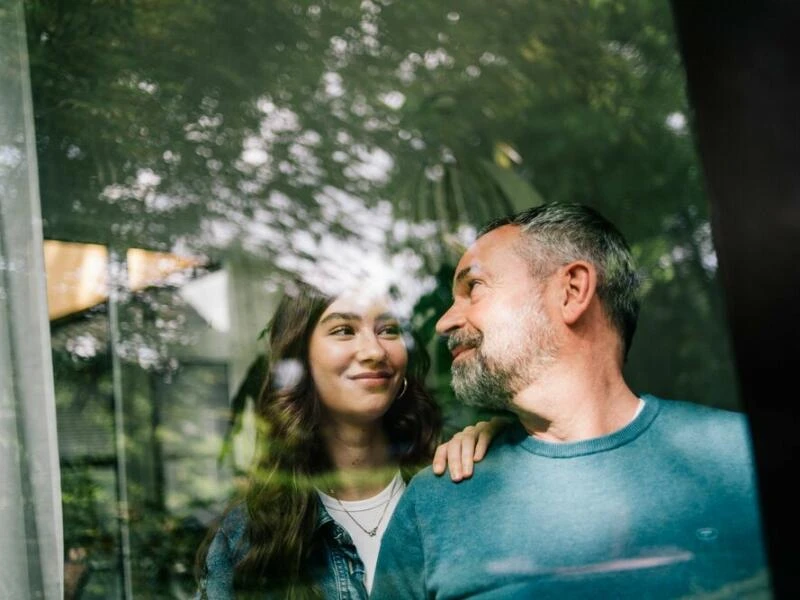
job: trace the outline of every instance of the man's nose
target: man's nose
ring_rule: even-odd
[[[447,335],[456,329],[462,326],[464,321],[462,312],[454,302],[450,307],[437,322],[435,327],[436,331],[439,335]]]

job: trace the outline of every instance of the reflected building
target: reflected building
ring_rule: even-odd
[[[485,221],[547,200],[592,202],[625,230],[647,272],[650,313],[642,317],[640,337],[665,341],[658,350],[634,344],[630,364],[634,385],[670,397],[689,397],[732,409],[736,397],[701,181],[684,115],[688,112],[668,7],[630,1],[622,13],[603,2],[580,5],[465,2],[456,9],[378,0],[321,4],[244,2],[74,7],[54,0],[24,3],[14,0],[23,28],[31,97],[0,96],[29,114],[39,193],[24,198],[41,204],[41,237],[51,351],[66,565],[78,571],[73,598],[185,597],[193,588],[193,553],[250,462],[255,425],[248,409],[258,391],[261,334],[284,287],[298,277],[321,287],[365,278],[394,292],[398,312],[419,331],[434,360],[430,385],[445,408],[450,432],[475,419],[475,412],[455,403],[449,385],[449,353],[435,337],[432,326],[449,301],[450,276],[461,250]],[[24,161],[25,151],[0,138],[0,170]]]

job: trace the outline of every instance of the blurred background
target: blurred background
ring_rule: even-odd
[[[197,545],[247,464],[254,430],[248,411],[259,382],[262,331],[286,282],[298,276],[313,282],[369,276],[385,277],[397,290],[399,309],[418,331],[434,360],[429,384],[446,410],[446,434],[481,416],[456,404],[449,388],[449,355],[433,334],[433,323],[450,301],[450,278],[461,249],[485,220],[546,201],[583,202],[596,207],[617,224],[630,241],[646,280],[644,306],[626,371],[633,390],[738,410],[737,399],[708,214],[669,3],[654,0],[464,1],[448,3],[371,0],[286,1],[99,0],[87,4],[60,0],[25,0],[24,12],[41,205],[61,476],[65,561],[80,573],[73,597],[85,599],[188,598],[193,591],[192,561]],[[0,148],[0,162],[13,159],[11,146]]]

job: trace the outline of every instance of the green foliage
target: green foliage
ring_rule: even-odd
[[[373,234],[354,206],[382,207],[389,201],[394,222],[436,221],[434,241],[412,228],[406,237],[386,235],[392,250],[412,249],[435,278],[435,287],[417,301],[413,323],[427,343],[434,362],[431,384],[447,412],[446,434],[480,416],[454,402],[449,385],[449,354],[432,327],[450,301],[450,282],[458,251],[445,234],[542,201],[581,201],[595,206],[615,222],[630,240],[646,280],[644,308],[626,373],[635,390],[736,408],[736,394],[700,171],[689,130],[691,120],[668,4],[654,0],[466,1],[456,3],[367,0],[197,2],[193,0],[96,0],[89,3],[31,0],[25,1],[45,237],[139,247],[192,250],[223,263],[229,258],[273,264],[292,250],[289,240],[299,232],[341,240]],[[157,490],[159,458],[152,447],[179,445],[185,433],[153,423],[158,386],[133,363],[125,379],[130,428],[125,434],[129,459],[142,476],[131,488],[137,549],[147,549],[136,572],[144,588],[164,584],[166,568],[175,576],[193,539]],[[99,314],[61,330],[54,356],[59,409],[74,415],[108,445],[112,437],[110,361],[76,357],[68,345],[85,326],[103,353],[108,352],[107,322]],[[175,369],[173,347],[192,345],[189,325],[177,318],[177,295],[136,304],[120,331],[130,353],[145,345],[166,359],[153,368],[163,376]],[[83,544],[101,530],[90,508],[99,491],[79,468],[64,479],[67,538]],[[235,415],[256,392],[264,368],[257,361],[232,402]],[[334,217],[320,195],[338,189],[358,201]],[[198,437],[185,442],[192,452],[204,452]]]

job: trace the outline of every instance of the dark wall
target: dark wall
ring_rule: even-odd
[[[797,361],[800,353],[800,162],[800,4],[774,0],[749,2],[672,0],[695,122],[694,129],[703,164],[711,207],[713,236],[718,254],[742,402],[751,422],[768,548],[776,598],[798,598],[800,575],[795,559],[798,553],[798,495],[792,491],[800,465],[800,438],[797,434]]]

